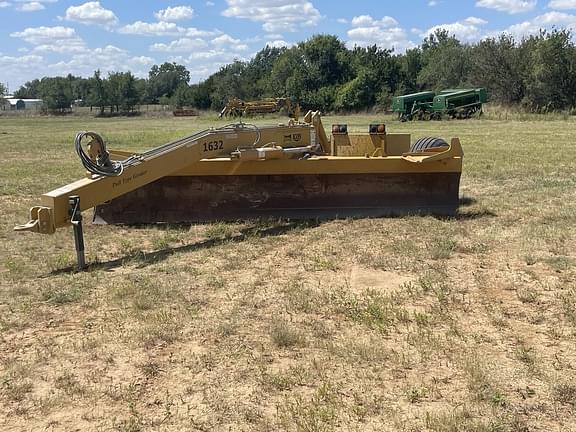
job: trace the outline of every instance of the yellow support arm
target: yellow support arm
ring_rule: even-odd
[[[302,123],[259,128],[244,125],[206,130],[135,156],[124,168],[121,174],[116,176],[90,176],[49,192],[41,196],[41,204],[30,209],[30,222],[14,228],[18,231],[29,231],[47,234],[53,234],[57,228],[71,225],[69,197],[78,196],[80,200],[80,211],[88,209],[139,188],[158,179],[179,171],[201,160],[233,155],[242,160],[290,157],[290,153],[282,148],[307,148],[324,151],[324,141],[317,142],[315,128],[312,124]],[[318,118],[315,123],[321,125]]]

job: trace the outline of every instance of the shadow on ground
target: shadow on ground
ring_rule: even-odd
[[[208,239],[191,244],[168,248],[151,252],[138,251],[110,261],[90,263],[84,270],[89,271],[96,271],[100,270],[109,271],[115,268],[120,267],[128,263],[137,263],[136,267],[140,268],[163,261],[174,254],[192,252],[207,249],[230,242],[240,243],[249,238],[259,237],[261,238],[281,235],[296,229],[305,229],[317,227],[330,219],[320,220],[281,220],[271,223],[260,221],[255,224],[242,229],[238,233]],[[496,213],[486,209],[472,210],[466,208],[477,204],[477,199],[470,197],[462,197],[459,201],[459,208],[455,215],[431,215],[437,219],[448,221],[452,220],[461,221],[472,220],[489,217],[497,217]],[[76,266],[70,266],[54,270],[48,275],[55,275],[78,272]],[[190,228],[192,224],[167,225],[165,229],[169,229],[176,226],[181,229]],[[388,217],[400,218],[406,215],[396,215]],[[141,228],[148,225],[132,225]],[[429,216],[425,213],[420,216]],[[153,225],[157,229],[159,225]]]
[[[171,247],[148,253],[140,251],[109,261],[91,263],[86,266],[85,271],[107,270],[111,270],[131,262],[137,263],[137,268],[140,268],[163,261],[173,255],[180,253],[192,252],[207,249],[227,243],[233,242],[238,243],[245,241],[247,239],[256,237],[261,238],[277,236],[298,229],[306,229],[320,226],[322,221],[316,220],[306,220],[304,221],[281,221],[271,226],[263,226],[259,225],[251,226],[245,228],[236,233],[224,236],[212,238],[191,244],[175,247]],[[70,266],[52,271],[49,275],[55,275],[67,273],[73,273],[77,271],[76,266]],[[186,227],[190,227],[190,224],[176,225],[181,228]]]

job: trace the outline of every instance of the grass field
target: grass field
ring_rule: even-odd
[[[103,133],[115,148],[142,150],[205,127],[226,123],[213,117],[104,119],[80,118],[0,118],[0,430],[165,431],[478,431],[576,431],[576,228],[575,119],[493,117],[489,119],[401,124],[388,119],[389,131],[410,131],[414,138],[431,135],[461,138],[465,150],[461,212],[454,218],[415,217],[326,221],[319,223],[261,221],[184,226],[85,226],[88,260],[94,264],[87,273],[72,272],[75,256],[71,231],[64,229],[52,236],[14,233],[11,227],[27,221],[27,211],[41,193],[81,177],[84,172],[72,149],[74,132],[87,129]],[[378,116],[325,117],[324,125],[346,121],[352,131],[360,131]]]

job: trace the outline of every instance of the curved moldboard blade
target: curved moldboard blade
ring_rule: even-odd
[[[278,217],[294,219],[338,218],[351,217],[375,217],[416,214],[454,215],[458,207],[458,196],[460,173],[412,173],[408,174],[352,174],[284,175],[202,176],[165,177],[95,208],[94,223],[122,224],[198,222],[247,219],[262,217]]]

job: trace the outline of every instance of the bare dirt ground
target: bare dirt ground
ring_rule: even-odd
[[[575,120],[475,120],[402,124],[388,120],[389,131],[411,131],[414,138],[431,135],[461,138],[465,151],[461,210],[455,218],[417,217],[299,222],[269,220],[184,226],[117,227],[85,225],[89,272],[72,272],[75,257],[71,232],[65,229],[52,236],[13,233],[11,228],[27,220],[27,209],[38,202],[38,195],[82,176],[82,169],[73,152],[72,137],[77,130],[90,129],[104,133],[115,147],[142,149],[217,123],[214,117],[187,119],[0,118],[0,429],[4,431],[277,431],[576,431],[576,165],[573,161]],[[378,115],[325,118],[324,124],[347,122],[352,130],[361,130]]]

